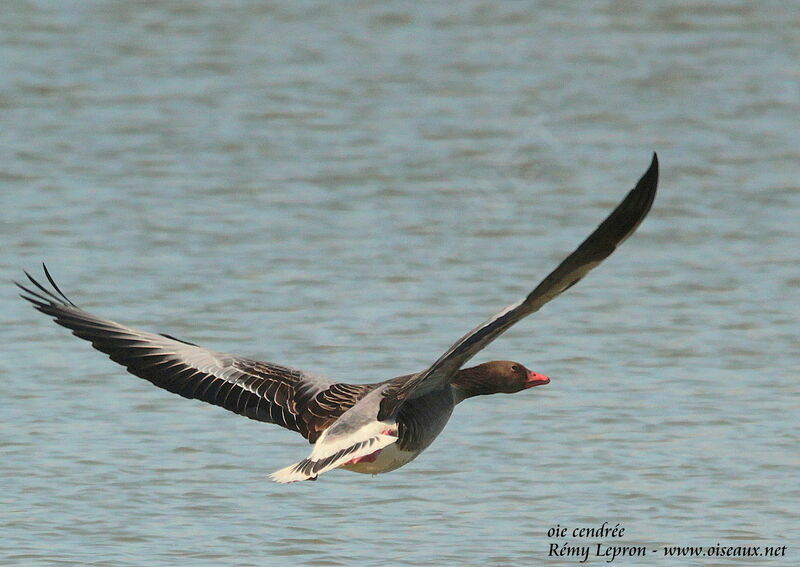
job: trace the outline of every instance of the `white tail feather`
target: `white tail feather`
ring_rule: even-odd
[[[317,476],[311,476],[303,474],[295,469],[299,468],[300,463],[296,463],[274,472],[269,475],[270,479],[277,483],[289,483],[307,480],[316,480]]]
[[[316,446],[309,458],[279,470],[269,475],[270,479],[278,483],[288,483],[306,480],[314,480],[321,474],[338,467],[354,459],[368,455],[385,447],[397,441],[398,437],[394,435],[380,434],[363,441],[362,446],[351,451],[349,449],[340,451],[342,455],[332,460],[336,452],[332,452],[324,456],[320,455],[320,447]],[[322,465],[325,460],[331,461]],[[356,447],[356,442],[350,447]]]

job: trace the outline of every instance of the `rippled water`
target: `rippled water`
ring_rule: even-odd
[[[57,2],[9,1],[0,12],[0,134],[2,323],[4,405],[0,415],[0,563],[10,565],[498,565],[578,565],[578,559],[548,557],[551,526],[625,525],[625,545],[788,545],[786,558],[759,561],[763,565],[797,565],[800,541],[798,348],[800,227],[800,18],[788,2],[435,3]],[[45,260],[73,300],[102,315],[222,350],[297,366],[344,380],[375,380],[423,369],[467,329],[527,292],[593,228],[643,172],[654,149],[662,160],[662,184],[652,215],[615,256],[570,292],[512,330],[479,357],[517,359],[554,378],[550,385],[520,395],[479,398],[461,405],[438,442],[412,465],[376,478],[336,471],[313,483],[279,487],[267,481],[267,473],[304,457],[308,448],[297,435],[169,394],[131,376],[23,304],[9,282]],[[747,560],[654,558],[657,565],[746,565]],[[614,564],[638,565],[640,560],[619,557]]]

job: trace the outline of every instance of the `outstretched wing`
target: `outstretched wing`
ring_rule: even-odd
[[[393,414],[402,402],[411,397],[417,397],[444,386],[456,371],[471,358],[514,324],[526,316],[537,311],[544,305],[574,285],[612,253],[619,245],[633,233],[648,213],[655,197],[658,178],[658,161],[655,153],[649,168],[634,188],[595,231],[524,299],[511,305],[462,337],[430,367],[420,374],[388,391],[381,405],[379,420]]]
[[[112,360],[126,367],[129,372],[158,386],[187,398],[199,399],[255,420],[276,424],[300,433],[313,443],[328,426],[366,394],[372,386],[338,383],[288,367],[212,351],[170,336],[140,331],[91,314],[79,308],[64,296],[44,266],[45,275],[54,289],[50,291],[25,272],[35,289],[16,283],[25,292],[20,296],[34,305],[36,309],[54,318],[55,322],[72,330],[73,334],[91,342],[94,348],[109,355]]]

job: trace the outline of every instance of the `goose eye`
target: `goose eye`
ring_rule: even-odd
[[[519,370],[519,369],[518,365],[512,365],[511,368],[511,370],[515,372]]]

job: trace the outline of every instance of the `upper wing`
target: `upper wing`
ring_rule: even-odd
[[[428,369],[404,383],[399,383],[388,392],[382,403],[379,419],[383,419],[394,412],[405,399],[416,397],[444,386],[461,366],[501,334],[522,318],[537,311],[544,305],[575,284],[606,258],[626,239],[633,233],[648,213],[655,197],[658,178],[658,161],[655,153],[649,168],[634,188],[595,231],[524,299],[511,305],[462,337]]]
[[[276,424],[300,433],[313,443],[327,427],[368,392],[372,386],[337,383],[291,368],[212,351],[170,336],[140,331],[93,315],[77,307],[60,290],[44,266],[45,274],[55,291],[48,290],[25,272],[37,291],[16,283],[25,293],[20,296],[32,303],[37,310],[53,317],[58,324],[71,329],[74,335],[92,342],[94,348],[108,354],[112,360],[126,367],[128,371],[160,387],[185,397],[198,399],[224,408],[252,419]]]

